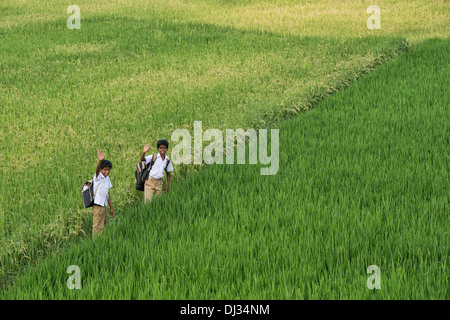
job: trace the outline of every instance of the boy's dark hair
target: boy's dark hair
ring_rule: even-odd
[[[158,148],[162,145],[166,146],[167,149],[169,146],[169,144],[167,140],[159,140],[157,143],[157,148]]]
[[[100,169],[104,169],[102,168],[108,167],[112,169],[112,163],[110,161],[106,160],[102,160],[101,162]]]

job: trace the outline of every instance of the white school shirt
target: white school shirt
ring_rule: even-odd
[[[96,204],[102,206],[107,206],[108,201],[109,197],[109,190],[112,186],[109,176],[107,177],[103,176],[101,172],[99,172],[99,174],[97,178],[96,178],[94,173],[94,191],[95,195],[94,200],[94,204]]]
[[[173,170],[172,162],[170,161],[169,165],[168,166],[167,165],[168,158],[166,154],[165,157],[164,162],[161,158],[161,155],[158,153],[152,168],[149,173],[149,176],[155,179],[160,179],[164,177],[164,173],[166,166],[167,166],[167,173],[168,172],[172,172]],[[149,164],[152,160],[153,155],[148,155],[150,156],[145,157],[146,163],[147,164]]]

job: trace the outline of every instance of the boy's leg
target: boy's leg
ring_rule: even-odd
[[[149,178],[145,181],[144,188],[144,202],[148,202],[147,201],[151,202],[153,193],[154,192],[153,187],[152,181],[151,178]]]
[[[156,195],[160,195],[162,190],[162,180],[155,180],[154,188]]]
[[[107,226],[108,222],[108,218],[107,207],[105,207],[107,206],[103,207],[104,211],[103,213],[104,217],[104,228]]]
[[[100,216],[99,209],[98,207],[94,205],[93,208],[93,222],[92,237],[94,238],[100,231]]]
[[[93,208],[93,237],[100,234],[103,230],[106,224],[106,219],[107,221],[106,214],[107,212],[106,207],[101,207],[94,205]]]
[[[162,188],[162,182],[161,180],[157,180],[153,178],[149,177],[144,186],[145,200],[146,201],[151,201],[152,199],[153,194],[155,194],[160,195]]]

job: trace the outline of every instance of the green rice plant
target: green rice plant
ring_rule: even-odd
[[[118,214],[142,201],[141,195],[134,191],[133,171],[143,144],[168,137],[175,128],[191,128],[191,121],[202,120],[205,128],[267,127],[276,121],[290,118],[371,71],[376,66],[409,49],[410,43],[431,35],[444,36],[447,27],[441,11],[442,3],[385,2],[387,19],[404,21],[407,27],[398,29],[386,23],[378,34],[365,28],[365,8],[346,0],[330,11],[326,1],[311,4],[286,1],[265,2],[157,1],[81,1],[82,26],[80,30],[67,30],[67,2],[56,0],[41,2],[4,0],[0,5],[0,133],[2,173],[2,184],[0,188],[0,270],[1,283],[10,283],[14,275],[28,265],[36,265],[38,257],[53,254],[80,236],[90,236],[92,219],[90,210],[83,210],[79,192],[80,186],[94,175],[95,153],[100,147],[115,166],[111,175],[114,187],[111,192]],[[400,8],[422,8],[425,14],[412,18]],[[194,167],[178,167],[176,179],[198,169]],[[255,19],[266,11],[273,19]],[[423,22],[425,26],[410,25],[411,21]],[[432,16],[434,24],[426,24]]]
[[[277,175],[260,176],[260,165],[211,165],[174,184],[171,191],[146,205],[130,206],[120,214],[121,222],[110,225],[101,236],[93,241],[85,238],[49,259],[40,258],[36,266],[31,266],[1,298],[8,299],[448,299],[449,203],[448,195],[449,175],[449,98],[447,89],[449,40],[432,39],[425,42],[412,51],[386,63],[352,85],[319,103],[317,107],[293,119],[276,124],[280,134],[280,168]],[[82,289],[70,291],[66,285],[68,265],[80,266]],[[372,291],[367,286],[367,268],[375,264],[381,269],[381,289]]]

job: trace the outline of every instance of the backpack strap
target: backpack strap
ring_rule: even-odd
[[[153,154],[152,157],[151,163],[150,164],[149,169],[150,171],[155,162],[157,157],[157,154]],[[167,172],[167,168],[170,163],[170,159],[168,157],[167,159],[167,163],[165,168],[166,174]]]
[[[93,197],[95,201],[95,197],[98,190],[100,186],[101,185],[97,186],[96,190],[95,187],[94,181],[91,183],[94,185],[94,189],[95,189]]]
[[[167,158],[167,163],[165,169],[166,173],[168,173],[167,168],[170,163],[170,160],[171,159]]]
[[[151,166],[149,167],[152,167],[156,160],[157,156],[158,155],[154,154],[152,155]]]
[[[152,159],[149,165],[148,167],[147,165],[147,169],[146,180],[149,177],[150,171],[156,160],[157,155],[155,154],[153,154],[152,157]]]

